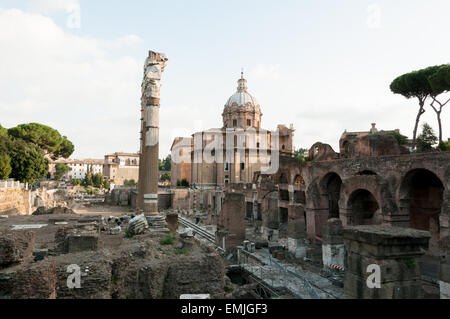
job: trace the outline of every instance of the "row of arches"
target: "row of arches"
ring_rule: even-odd
[[[380,192],[376,192],[368,187],[362,187],[354,190],[349,194],[345,194],[342,178],[336,173],[332,172],[325,175],[321,180],[319,184],[319,188],[325,200],[321,202],[322,207],[316,207],[328,210],[328,218],[342,218],[341,213],[345,212],[347,216],[346,224],[351,226],[358,225],[383,224],[383,215],[392,215],[396,214],[404,216],[409,216],[409,225],[401,225],[411,227],[417,229],[430,231],[432,235],[432,241],[439,240],[439,218],[443,205],[444,185],[437,175],[429,170],[420,168],[421,169],[414,169],[406,173],[397,187],[397,193],[393,195],[398,211],[387,211],[388,209],[383,209],[383,201],[387,200]],[[366,175],[363,177],[366,181],[372,177],[375,178],[376,174],[372,172],[358,175]]]

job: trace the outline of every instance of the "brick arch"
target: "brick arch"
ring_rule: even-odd
[[[331,176],[337,176],[342,183],[341,175],[333,171],[332,171],[315,178],[307,185],[306,192],[306,214],[307,234],[309,238],[320,238],[322,234],[322,228],[330,217],[328,189],[327,188],[327,184]]]
[[[383,194],[382,186],[383,182],[380,177],[374,175],[368,176],[362,175],[364,176],[354,176],[349,178],[344,181],[340,199],[339,201],[339,205],[341,208],[341,219],[344,225],[354,225],[354,221],[353,210],[350,203],[351,197],[355,192],[359,190],[363,190],[369,192],[374,198],[378,205],[380,212],[381,216],[389,214],[387,208],[384,204],[384,198],[389,197]]]
[[[374,194],[368,190],[362,188],[358,188],[349,195],[348,200],[346,206],[347,210],[346,219],[346,225],[367,225],[382,224],[383,220],[381,214],[381,204],[379,199],[376,199]]]
[[[411,227],[417,229],[430,231],[432,237],[430,241],[429,247],[431,251],[439,251],[439,242],[441,235],[441,226],[446,218],[445,213],[446,206],[445,201],[446,186],[442,179],[434,171],[424,168],[416,168],[410,170],[403,175],[398,190],[398,202],[399,210],[405,217],[405,226]]]

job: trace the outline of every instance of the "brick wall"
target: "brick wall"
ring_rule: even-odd
[[[30,190],[14,189],[0,189],[0,215],[12,215],[14,214],[27,215],[31,214],[30,195]]]

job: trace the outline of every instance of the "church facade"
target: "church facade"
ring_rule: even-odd
[[[241,77],[238,81],[237,91],[227,100],[222,113],[223,127],[210,129],[195,133],[190,137],[179,137],[174,140],[171,150],[172,163],[171,180],[173,186],[183,179],[188,180],[191,186],[198,188],[222,187],[228,184],[251,183],[256,172],[276,173],[278,169],[278,159],[281,154],[286,155],[293,154],[293,126],[287,127],[280,124],[274,132],[261,128],[262,112],[257,99],[248,92],[247,81],[241,72]]]

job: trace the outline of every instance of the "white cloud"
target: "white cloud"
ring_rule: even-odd
[[[11,127],[21,123],[38,122],[53,126],[74,142],[76,148],[75,157],[102,157],[106,152],[121,151],[138,151],[140,96],[140,85],[143,61],[139,61],[127,54],[129,46],[139,44],[141,40],[138,36],[130,35],[111,41],[73,35],[64,31],[49,18],[38,14],[28,13],[15,9],[0,9],[0,36],[0,84],[2,91],[0,98],[0,125]],[[56,8],[59,4],[48,1],[49,4]]]

